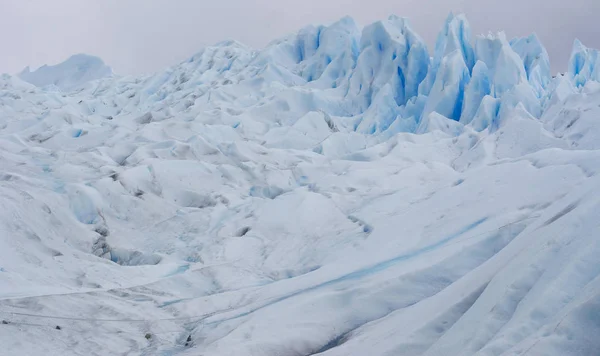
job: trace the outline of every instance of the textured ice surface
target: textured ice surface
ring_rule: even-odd
[[[0,75],[0,321],[0,355],[315,355],[596,355],[600,353],[600,250],[598,213],[600,209],[600,93],[598,52],[576,42],[567,73],[551,78],[546,51],[535,36],[509,40],[502,34],[473,37],[463,15],[448,17],[432,54],[404,18],[391,17],[360,29],[350,17],[328,26],[310,26],[256,51],[234,41],[218,43],[159,73],[138,78],[110,76],[98,59],[76,56],[65,63],[16,77]]]

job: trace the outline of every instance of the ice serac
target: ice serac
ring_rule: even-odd
[[[500,106],[500,100],[493,97],[489,95],[485,95],[482,99],[480,104],[471,122],[470,123],[471,127],[477,131],[482,131],[489,127],[494,121],[498,115],[499,110]]]
[[[298,72],[308,82],[320,80],[320,84],[315,86],[325,89],[338,87],[341,83],[341,78],[348,76],[355,65],[358,54],[358,45],[360,38],[360,31],[352,18],[346,17],[329,26],[307,27],[300,31],[296,40],[296,48],[299,64]]]
[[[395,101],[394,94],[392,87],[388,82],[380,90],[367,110],[363,113],[361,122],[359,124],[356,131],[364,133],[373,134],[384,132],[399,118],[399,108]]]
[[[77,88],[88,82],[99,79],[109,77],[113,75],[112,69],[103,62],[100,58],[84,54],[78,54],[72,56],[62,63],[52,66],[45,65],[36,70],[31,72],[29,67],[26,67],[18,76],[23,80],[40,87],[51,86],[55,86],[64,91],[69,91]]]
[[[510,120],[512,111],[520,104],[533,118],[539,118],[542,113],[542,108],[540,100],[535,94],[531,86],[526,82],[521,82],[520,84],[516,85],[509,91],[500,97],[500,106],[497,118],[493,123],[492,130],[502,124],[506,120]]]
[[[307,58],[312,57],[317,51],[320,46],[320,34],[324,27],[322,25],[317,27],[315,26],[309,26],[304,28],[299,31],[297,36],[296,43],[296,48],[298,57],[297,61],[301,62]]]
[[[523,62],[519,56],[512,48],[508,42],[504,33],[501,32],[496,35],[491,35],[479,37],[476,39],[475,50],[477,59],[485,63],[489,71],[489,75],[492,82],[492,92],[494,96],[499,97],[519,83],[527,82],[527,76]]]
[[[435,82],[428,97],[428,101],[422,116],[425,118],[434,111],[452,120],[459,121],[461,115],[465,90],[465,86],[469,83],[470,78],[469,69],[465,63],[463,55],[458,49],[443,58],[438,71]]]
[[[462,113],[459,121],[463,124],[468,124],[473,120],[484,97],[491,94],[491,85],[487,66],[483,61],[478,61],[473,68],[471,78],[468,86],[466,87],[464,97]]]
[[[539,117],[541,113],[541,99],[549,80],[543,55],[545,52],[542,47],[534,44],[529,47],[526,46],[527,42],[515,46],[522,53],[522,57],[516,52],[507,40],[504,33],[500,32],[496,35],[481,36],[476,39],[475,50],[475,55],[477,62],[472,72],[473,79],[465,91],[465,98],[460,120],[465,124],[471,122],[477,113],[478,109],[483,98],[488,95],[499,100],[498,114],[508,113],[520,103],[535,117]],[[479,130],[483,122],[497,125],[501,119],[488,117],[495,111],[488,108],[483,109],[485,120],[477,119]],[[530,68],[529,76],[526,68]]]
[[[579,40],[575,40],[568,66],[568,74],[572,79],[576,87],[582,87],[589,81],[600,81],[600,51],[594,49],[590,49],[584,46]]]
[[[546,95],[546,99],[544,102],[544,109],[556,104],[563,102],[569,96],[577,92],[577,89],[574,84],[572,80],[568,76],[559,74],[551,81]]]
[[[349,83],[349,89],[346,97],[352,100],[354,108],[362,112],[368,108],[385,85],[389,83],[397,106],[404,105],[411,98],[417,95],[419,83],[423,80],[426,75],[429,58],[426,47],[423,41],[410,27],[406,19],[391,16],[389,19],[371,24],[363,29],[360,44],[360,52],[355,69]]]
[[[551,79],[550,64],[548,53],[537,36],[538,35],[533,34],[527,37],[516,38],[510,41],[510,44],[513,50],[519,55],[523,62],[527,77],[530,84],[538,97],[542,97],[548,86]]]
[[[436,41],[433,59],[430,64],[427,76],[423,82],[419,85],[419,93],[428,96],[434,85],[438,72],[444,58],[454,51],[458,51],[460,54],[466,67],[470,71],[474,65],[475,61],[474,51],[471,42],[471,33],[469,24],[464,15],[456,15],[450,14],[447,19],[441,32],[440,32]]]

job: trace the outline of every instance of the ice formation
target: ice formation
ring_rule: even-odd
[[[0,77],[0,321],[0,354],[15,355],[323,355],[596,355],[600,353],[600,248],[598,216],[600,209],[600,55],[576,40],[566,73],[553,77],[547,52],[535,35],[509,40],[504,34],[472,35],[466,17],[450,15],[444,24],[432,52],[405,19],[393,16],[361,28],[349,17],[328,26],[308,26],[257,51],[234,41],[220,42],[165,70],[142,77],[118,77],[99,59],[78,54],[60,65]]]
[[[32,72],[28,66],[18,75],[20,79],[40,87],[50,87],[46,89],[54,87],[64,91],[70,91],[78,88],[87,82],[111,76],[113,75],[112,69],[104,64],[100,58],[83,54],[78,54],[55,66],[49,66],[45,65]]]

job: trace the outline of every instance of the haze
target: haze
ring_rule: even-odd
[[[362,26],[392,14],[409,18],[412,25],[430,46],[430,53],[438,32],[450,11],[467,14],[474,35],[502,30],[510,37],[527,35],[533,32],[538,34],[550,54],[553,71],[565,70],[574,38],[578,38],[588,47],[600,48],[600,26],[596,23],[600,15],[600,0],[508,0],[504,1],[450,0],[372,0],[368,1],[336,0],[273,1],[269,0],[248,1],[244,0],[199,1],[187,0],[97,0],[91,1],[69,0],[0,0],[0,42],[2,49],[0,60],[0,72],[17,73],[29,64],[34,69],[44,64],[56,64],[76,53],[85,53],[99,56],[119,74],[137,74],[156,71],[186,58],[205,46],[227,39],[234,39],[256,48],[262,47],[272,40],[295,31],[308,24],[329,24],[346,15],[350,15]]]

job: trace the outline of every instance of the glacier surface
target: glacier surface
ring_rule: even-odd
[[[365,355],[600,355],[600,129],[600,55],[576,41],[565,73],[552,76],[546,50],[535,35],[509,40],[504,33],[474,36],[464,15],[449,15],[431,52],[406,19],[394,16],[361,28],[348,16],[329,26],[308,26],[257,51],[234,41],[220,42],[161,72],[141,77],[117,76],[98,58],[78,54],[59,65],[0,78],[0,355]]]

